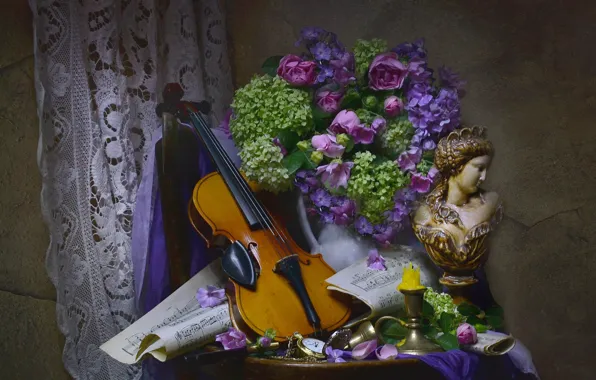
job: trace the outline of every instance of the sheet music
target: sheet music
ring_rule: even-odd
[[[148,313],[99,348],[117,360],[126,364],[132,364],[138,362],[147,353],[162,361],[212,341],[216,335],[227,330],[231,325],[227,303],[213,308],[201,308],[196,298],[196,293],[199,288],[211,285],[218,287],[223,287],[227,279],[221,268],[221,260],[216,260],[193,277]]]
[[[386,271],[368,269],[366,259],[362,260],[339,272],[325,281],[330,285],[326,289],[334,290],[349,294],[367,304],[371,309],[370,313],[348,322],[345,327],[349,327],[355,324],[378,316],[387,315],[398,311],[403,305],[404,295],[396,289],[402,278],[404,267],[411,262],[417,265],[416,255],[420,254],[407,246],[400,246],[398,250],[387,252],[381,252],[385,260]],[[422,281],[423,285],[429,286]]]
[[[478,343],[471,345],[462,345],[462,350],[473,352],[483,355],[490,356],[495,356],[502,355],[510,351],[516,345],[516,340],[512,336],[494,332],[489,332],[485,333],[477,333]]]

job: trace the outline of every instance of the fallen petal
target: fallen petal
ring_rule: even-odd
[[[386,344],[379,348],[375,351],[378,360],[388,360],[397,358],[398,352],[396,345]]]
[[[377,340],[375,339],[373,340],[367,341],[359,344],[353,349],[352,354],[352,358],[358,360],[362,360],[367,358],[372,352],[376,350],[377,346]]]

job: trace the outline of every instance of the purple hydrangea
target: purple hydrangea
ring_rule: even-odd
[[[316,175],[314,171],[302,170],[297,172],[294,181],[295,185],[301,190],[302,194],[307,194],[319,187],[319,182]]]
[[[400,56],[405,56],[410,59],[415,58],[425,59],[427,56],[427,52],[424,46],[424,39],[422,38],[411,43],[407,42],[397,45],[392,51],[397,53]]]
[[[438,71],[440,80],[443,87],[452,88],[456,90],[461,99],[465,94],[464,88],[466,81],[460,79],[458,74],[448,67],[442,66]]]
[[[310,194],[310,198],[314,205],[320,208],[323,207],[331,207],[332,198],[331,194],[324,189],[323,188],[319,188]]]
[[[319,42],[313,45],[309,50],[312,53],[315,59],[321,61],[323,60],[327,61],[331,60],[331,55],[332,49],[324,43],[323,42]]]
[[[373,233],[374,229],[372,224],[363,216],[359,216],[356,220],[354,224],[354,227],[359,234],[364,235],[370,235]]]

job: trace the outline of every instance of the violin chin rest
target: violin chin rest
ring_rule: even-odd
[[[222,258],[222,268],[229,278],[241,286],[254,290],[256,285],[256,272],[254,263],[247,249],[239,241],[235,241],[225,249]]]

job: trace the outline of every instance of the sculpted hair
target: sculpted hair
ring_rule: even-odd
[[[494,153],[494,149],[492,144],[486,137],[486,128],[479,126],[475,126],[460,129],[453,131],[446,137],[440,140],[437,146],[435,153],[434,164],[440,173],[441,177],[437,186],[425,197],[425,202],[431,209],[434,221],[438,223],[448,223],[461,224],[458,213],[443,204],[447,194],[449,178],[459,174],[467,163],[474,158],[487,155],[492,157]]]

